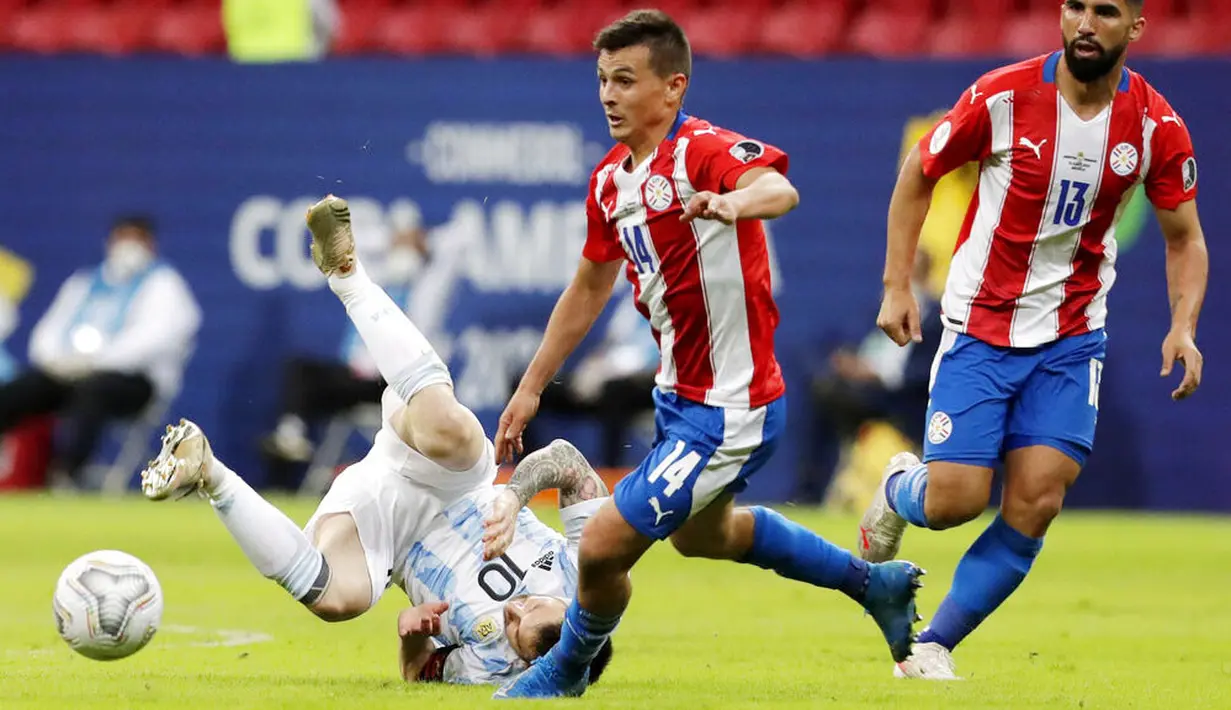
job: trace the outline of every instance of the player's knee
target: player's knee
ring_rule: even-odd
[[[356,595],[336,594],[332,595],[328,593],[308,608],[318,617],[327,622],[337,622],[346,621],[357,617],[365,612],[369,606],[368,600],[358,598]]]
[[[1004,516],[1013,525],[1031,535],[1037,537],[1045,533],[1048,526],[1059,514],[1063,506],[1065,488],[1061,485],[1047,487],[1006,498]]]
[[[991,471],[979,476],[968,467],[946,467],[941,464],[929,464],[929,478],[925,501],[925,514],[929,527],[935,529],[945,529],[961,525],[980,516],[988,507],[990,499]]]
[[[448,459],[471,447],[475,436],[473,415],[459,405],[440,409],[436,415],[417,422],[413,434],[415,448],[426,457],[435,460]]]
[[[685,557],[696,558],[709,558],[713,557],[715,545],[713,543],[702,538],[677,533],[670,538],[671,543],[679,554]]]
[[[352,619],[364,613],[371,605],[371,588],[365,574],[362,580],[355,573],[346,574],[343,568],[343,574],[333,574],[318,598],[301,600],[317,617],[327,622],[338,622]]]
[[[940,530],[959,526],[980,516],[986,509],[988,501],[986,496],[973,495],[944,497],[934,497],[929,494],[925,508],[925,512],[929,528]]]
[[[583,543],[579,550],[578,569],[580,577],[589,580],[600,580],[616,578],[627,570],[623,569],[618,556],[610,553],[598,550],[596,545],[586,546],[583,537]]]
[[[581,577],[592,580],[612,580],[626,574],[631,568],[636,558],[618,535],[612,535],[600,525],[595,526],[593,517],[583,533],[578,552],[578,569]]]
[[[738,559],[744,555],[751,542],[752,528],[751,513],[747,513],[747,531],[745,535],[740,529],[742,521],[738,515],[730,515],[717,526],[709,526],[702,529],[687,524],[669,538],[676,551],[684,557],[714,559]]]

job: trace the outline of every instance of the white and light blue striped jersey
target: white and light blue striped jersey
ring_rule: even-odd
[[[512,597],[527,594],[573,598],[577,585],[576,555],[581,529],[606,498],[586,501],[560,511],[566,532],[563,536],[537,519],[529,509],[523,508],[519,514],[515,536],[506,553],[491,561],[483,561],[484,522],[501,487],[489,487],[468,495],[443,510],[420,541],[414,543],[393,580],[401,585],[414,605],[443,600],[451,606],[442,617],[442,632],[436,639],[439,644],[461,646],[450,654],[443,669],[446,682],[469,684],[500,684],[527,667],[510,645],[504,632],[504,603]]]

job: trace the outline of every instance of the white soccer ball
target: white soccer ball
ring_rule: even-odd
[[[76,559],[64,569],[58,581],[53,601],[53,608],[59,633],[72,649],[94,660],[114,660],[129,656],[143,648],[154,636],[160,624],[163,608],[163,599],[160,584],[150,567],[134,556],[116,550],[98,550]]]

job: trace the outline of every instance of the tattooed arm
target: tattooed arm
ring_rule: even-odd
[[[558,490],[559,508],[565,508],[585,500],[608,496],[609,492],[605,484],[578,449],[564,439],[556,439],[546,447],[530,454],[518,465],[507,486],[517,497],[520,507],[524,506],[539,492],[554,488]]]
[[[560,508],[565,508],[583,501],[609,496],[609,492],[604,482],[580,452],[571,443],[557,438],[546,447],[530,454],[519,464],[505,489],[493,503],[492,513],[485,523],[484,546],[484,558],[489,560],[503,554],[512,540],[519,511],[539,492],[553,488],[558,489],[558,503]]]

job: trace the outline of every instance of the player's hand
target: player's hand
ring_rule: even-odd
[[[735,204],[728,197],[707,191],[703,191],[695,194],[689,201],[679,220],[683,222],[689,222],[699,217],[706,220],[715,220],[727,225],[733,224],[738,219],[738,211]]]
[[[519,389],[514,394],[499,419],[498,430],[494,441],[497,464],[512,461],[514,454],[519,455],[523,452],[522,435],[527,424],[536,415],[539,404],[540,396]]]
[[[886,289],[876,323],[898,346],[903,346],[912,341],[916,343],[922,342],[921,323],[918,303],[910,288],[893,287]]]
[[[437,602],[430,602],[405,609],[398,616],[398,631],[400,638],[414,635],[427,636],[435,636],[441,633],[441,620],[440,615],[449,609],[449,603],[442,601]]]
[[[1162,367],[1160,375],[1165,378],[1171,374],[1174,364],[1178,361],[1183,365],[1185,372],[1181,383],[1172,393],[1172,399],[1176,401],[1184,399],[1193,394],[1200,385],[1203,366],[1203,357],[1189,332],[1185,330],[1171,330],[1162,344]]]
[[[518,496],[506,488],[498,495],[493,504],[491,513],[485,522],[485,531],[482,539],[484,544],[484,560],[488,561],[500,556],[507,550],[513,539],[521,506]]]

